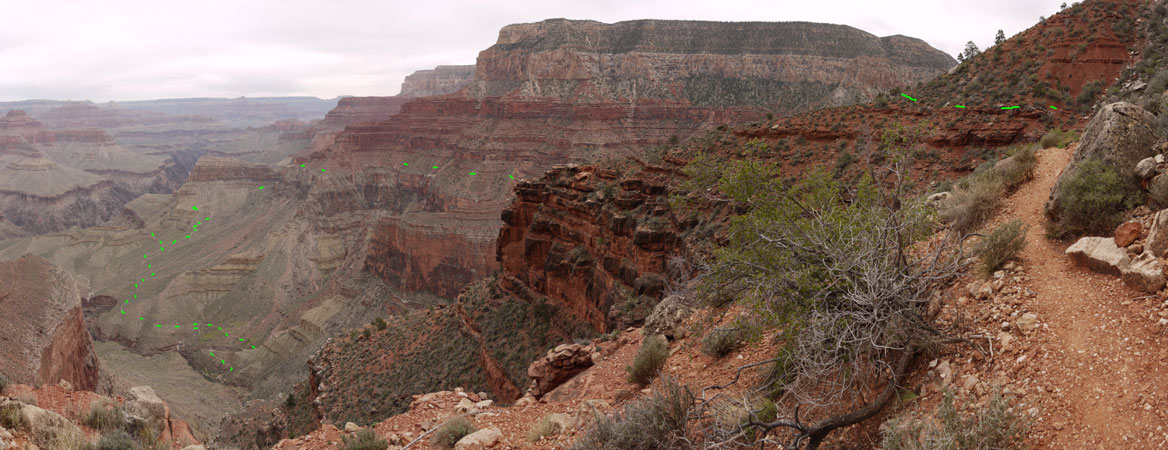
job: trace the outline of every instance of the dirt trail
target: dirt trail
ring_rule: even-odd
[[[1030,224],[1027,247],[1020,256],[1029,279],[1025,284],[1038,295],[1025,302],[1026,308],[1037,314],[1041,327],[1028,337],[1021,337],[1025,360],[1017,362],[1018,353],[997,361],[999,369],[1009,372],[1014,380],[1031,379],[1029,387],[1021,392],[1020,401],[1029,405],[1038,404],[1040,417],[1031,436],[1037,448],[1158,448],[1168,446],[1168,421],[1163,413],[1168,407],[1168,349],[1165,337],[1150,309],[1159,307],[1161,297],[1137,299],[1146,295],[1127,288],[1115,277],[1098,274],[1074,266],[1063,253],[1069,244],[1047,239],[1044,234],[1043,206],[1059,173],[1072,157],[1074,147],[1066,149],[1051,148],[1041,151],[1034,179],[1005,200],[1004,212],[997,218],[998,223],[1015,216]]]

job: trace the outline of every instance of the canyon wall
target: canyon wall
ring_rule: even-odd
[[[61,379],[69,382],[77,389],[92,390],[97,386],[99,365],[82,313],[81,295],[72,276],[41,257],[29,255],[12,261],[0,263],[0,287],[0,309],[6,312],[0,315],[0,373],[7,375],[12,382],[34,385],[57,384]]]
[[[399,96],[406,97],[418,97],[444,95],[458,91],[472,80],[475,72],[475,65],[443,65],[431,70],[419,70],[404,78]]]

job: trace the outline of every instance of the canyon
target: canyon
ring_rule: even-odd
[[[88,280],[90,290],[123,304],[93,306],[92,335],[145,356],[178,354],[207,379],[247,390],[255,400],[285,394],[308,373],[334,390],[331,396],[309,387],[329,421],[341,412],[373,417],[404,409],[411,393],[460,380],[510,399],[527,386],[526,366],[551,344],[640,322],[664,292],[666,282],[684,269],[669,269],[670,259],[687,254],[680,223],[668,210],[662,173],[631,179],[611,162],[632,155],[653,160],[662,148],[728,123],[758,121],[820,107],[865,101],[890,88],[928,80],[950,69],[955,61],[919,40],[902,36],[878,37],[847,26],[800,23],[730,23],[646,20],[612,24],[557,19],[505,27],[472,66],[443,66],[408,77],[397,97],[344,97],[318,121],[309,118],[318,102],[296,100],[281,108],[253,99],[226,102],[166,100],[149,107],[127,101],[116,105],[26,103],[8,117],[13,167],[83,172],[60,177],[76,184],[94,180],[80,197],[104,195],[88,222],[31,222],[25,209],[0,210],[15,238],[0,241],[0,259],[35,253]],[[378,317],[418,318],[423,313],[443,324],[415,341],[455,346],[471,355],[442,372],[385,390],[376,411],[348,409],[349,390],[363,385],[332,378],[329,360],[341,351],[337,337]],[[158,179],[100,190],[101,174],[119,167],[119,157]],[[410,363],[385,366],[396,377],[429,360],[405,347]],[[191,322],[220,324],[231,336],[190,328]],[[176,242],[144,268],[143,257],[172,239]],[[487,278],[499,283],[469,296],[467,286]],[[94,156],[55,144],[84,141]],[[535,330],[517,338],[510,330],[524,322]],[[301,105],[305,113],[265,122]],[[64,186],[36,186],[44,197]],[[243,104],[258,106],[257,113],[240,113]],[[310,357],[319,369],[304,367]]]

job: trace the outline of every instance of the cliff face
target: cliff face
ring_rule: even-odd
[[[720,123],[760,119],[766,111],[786,113],[814,106],[867,99],[874,91],[935,76],[952,66],[949,57],[918,40],[897,36],[883,39],[850,27],[802,23],[730,23],[663,21],[639,21],[610,24],[588,21],[553,20],[504,27],[497,43],[479,54],[472,80],[457,94],[411,99],[395,114],[388,113],[397,102],[345,98],[329,118],[359,117],[334,136],[331,146],[312,149],[294,160],[332,168],[331,176],[378,181],[375,197],[368,189],[350,189],[364,198],[416,198],[410,213],[374,226],[397,229],[373,230],[376,236],[396,236],[400,229],[428,228],[451,217],[474,219],[478,226],[445,231],[451,242],[467,241],[467,236],[494,235],[501,223],[496,219],[509,201],[515,181],[539,176],[556,164],[630,155]],[[376,239],[365,264],[393,284],[408,280],[409,288],[450,295],[451,287],[435,285],[426,250],[417,245],[388,245],[386,239]],[[489,260],[489,244],[468,251],[487,251],[463,262]],[[360,204],[351,199],[330,199],[330,205]],[[476,262],[471,269],[489,268]],[[426,75],[433,78],[444,69]]]
[[[667,271],[669,260],[684,261],[686,252],[675,217],[666,200],[664,181],[642,176],[619,178],[619,171],[588,166],[561,166],[554,169],[540,179],[516,185],[516,201],[502,213],[504,225],[500,230],[496,255],[503,267],[498,284],[503,290],[529,300],[545,297],[601,332],[630,325],[642,319],[661,296],[670,277],[685,274]]]
[[[43,258],[29,255],[13,261],[0,263],[0,295],[0,308],[6,313],[0,316],[0,369],[15,382],[34,385],[55,384],[62,379],[68,381],[77,389],[92,390],[97,386],[99,366],[82,313],[81,298],[73,277]]]
[[[449,94],[458,91],[473,79],[475,71],[475,65],[444,65],[431,70],[421,70],[409,75],[404,79],[399,96],[404,97],[419,97]]]

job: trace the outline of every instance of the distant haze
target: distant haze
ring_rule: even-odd
[[[991,44],[996,30],[1003,29],[1008,37],[1057,12],[1061,0],[902,0],[745,1],[617,0],[541,0],[471,1],[435,0],[416,2],[358,0],[202,1],[119,1],[79,2],[53,0],[36,2],[8,2],[4,6],[5,24],[0,29],[0,101],[37,99],[109,101],[193,97],[283,96],[395,95],[403,78],[413,71],[445,64],[473,64],[478,52],[495,43],[499,28],[511,23],[534,22],[550,18],[590,19],[608,22],[649,18],[732,21],[804,21],[846,24],[881,36],[900,34],[920,38],[954,56],[971,39],[983,48]]]

